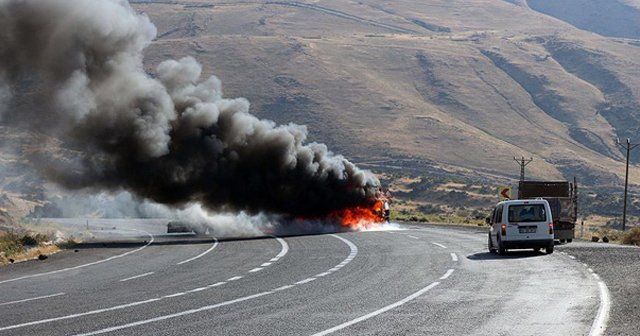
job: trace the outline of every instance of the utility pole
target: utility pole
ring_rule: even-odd
[[[628,184],[629,162],[630,151],[640,145],[640,144],[632,144],[628,137],[625,144],[621,143],[618,138],[616,141],[617,145],[626,150],[626,161],[625,182],[623,208],[622,231],[625,231],[626,225],[626,220],[627,200]]]
[[[525,159],[524,156],[519,159],[515,157],[513,158],[519,165],[521,170],[520,171],[520,181],[524,181],[525,179],[525,167],[534,160],[532,159],[534,158]]]

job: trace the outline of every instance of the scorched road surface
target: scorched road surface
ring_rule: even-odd
[[[238,240],[197,239],[184,235],[164,236],[140,232],[136,243],[87,246],[77,251],[64,251],[43,262],[28,262],[3,268],[0,273],[0,335],[396,335],[582,335],[597,334],[599,326],[591,330],[602,305],[598,281],[582,264],[562,255],[527,252],[515,252],[507,256],[495,256],[486,251],[486,230],[458,230],[450,228],[404,226],[396,230]]]

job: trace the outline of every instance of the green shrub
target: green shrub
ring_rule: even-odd
[[[11,256],[20,252],[23,250],[23,245],[22,245],[18,236],[12,233],[8,233],[0,238],[0,252],[4,252],[7,257]]]

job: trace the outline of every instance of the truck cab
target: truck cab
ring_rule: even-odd
[[[535,200],[512,200],[500,202],[494,207],[491,217],[487,218],[487,221],[490,226],[488,237],[488,247],[490,252],[504,254],[510,249],[521,249],[532,248],[535,252],[544,249],[548,255],[554,252],[554,227],[551,209],[548,202],[543,199],[537,199]]]

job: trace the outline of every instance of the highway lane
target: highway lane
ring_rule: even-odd
[[[150,269],[142,266],[149,254],[133,253],[116,262],[107,262],[81,270],[71,278],[45,277],[53,287],[49,294],[66,293],[58,296],[2,306],[0,299],[0,314],[9,318],[0,320],[0,334],[23,335],[32,334],[63,335],[89,334],[128,335],[134,334],[179,335],[187,333],[200,335],[241,334],[279,335],[288,334],[328,334],[343,335],[360,334],[397,335],[401,334],[480,335],[497,332],[506,335],[564,334],[588,335],[600,303],[597,282],[583,265],[566,257],[525,252],[517,252],[507,257],[497,257],[486,253],[486,233],[445,228],[406,227],[410,230],[364,232],[286,237],[286,254],[283,243],[274,239],[220,241],[218,246],[201,258],[180,266],[176,265],[177,256],[194,255],[207,250],[207,244],[151,245],[143,250],[160,257]],[[0,283],[0,291],[11,286],[13,299],[37,297],[45,292],[33,291],[32,282]],[[155,273],[123,282],[118,279],[126,274],[141,275],[149,272]],[[112,277],[113,267],[128,270]],[[21,275],[28,271],[29,266],[22,266]],[[95,249],[96,253],[104,256],[104,249]],[[277,255],[281,256],[276,262],[270,261]],[[86,285],[95,282],[100,286]]]

